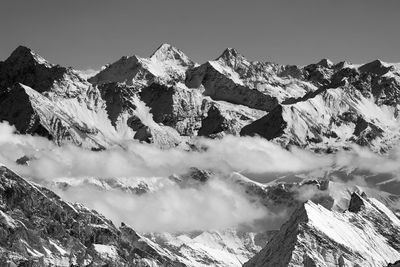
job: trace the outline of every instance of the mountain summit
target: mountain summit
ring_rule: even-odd
[[[200,135],[214,138],[228,134],[252,136],[258,135],[283,146],[295,145],[315,151],[335,151],[349,147],[354,143],[383,153],[392,147],[400,140],[397,119],[399,113],[400,71],[398,66],[377,60],[360,66],[347,63],[334,64],[327,59],[303,67],[255,61],[249,61],[233,48],[228,48],[215,60],[211,60],[199,65],[195,63],[180,50],[169,44],[161,44],[149,58],[134,55],[123,57],[106,67],[89,80],[85,80],[73,69],[51,64],[26,47],[18,47],[6,61],[0,63],[0,102],[4,105],[1,118],[18,126],[33,114],[20,119],[12,103],[19,101],[14,98],[20,97],[22,102],[30,101],[23,106],[34,106],[34,114],[54,140],[72,139],[74,143],[91,145],[101,143],[100,147],[121,142],[123,138],[134,138],[138,127],[132,125],[135,104],[133,99],[138,99],[148,106],[155,123],[173,128],[166,131],[174,136],[172,144],[179,144],[177,140]],[[30,92],[29,97],[22,97],[21,89],[11,92],[20,83]],[[149,138],[146,133],[141,139],[153,142],[154,138]],[[64,127],[59,127],[58,119]],[[17,114],[15,118],[8,115]]]
[[[184,65],[189,66],[194,64],[189,57],[188,57],[180,50],[176,48],[169,44],[164,43],[157,48],[150,57],[150,59],[152,59],[156,61],[167,63],[169,61],[177,61],[179,65],[186,66]]]

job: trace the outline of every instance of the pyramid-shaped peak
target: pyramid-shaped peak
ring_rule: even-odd
[[[12,53],[12,54],[16,53],[17,54],[32,53],[34,52],[29,48],[25,46],[21,45],[19,45]]]
[[[237,49],[231,48],[226,48],[223,52],[217,59],[217,60],[221,61],[221,60],[225,62],[228,65],[232,67],[235,67],[239,63],[247,62],[247,59],[236,50]]]
[[[49,66],[51,66],[50,65],[47,60],[46,60],[31,49],[25,46],[20,45],[15,49],[7,59],[6,62],[13,62],[13,64],[17,63],[18,62],[22,63],[25,62],[32,62],[38,64],[43,64]]]
[[[161,61],[168,61],[172,60],[176,61],[176,60],[186,64],[192,64],[192,62],[182,51],[171,45],[166,43],[163,43],[156,49],[150,57],[151,59]]]
[[[239,53],[236,49],[232,48],[226,48],[223,52],[218,58],[219,59],[231,60],[234,59],[244,59],[244,56]]]

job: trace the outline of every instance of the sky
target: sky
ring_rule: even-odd
[[[283,64],[303,65],[312,63],[324,58],[328,58],[335,62],[345,60],[355,63],[361,63],[379,59],[389,62],[400,62],[400,36],[399,32],[400,18],[400,1],[396,0],[375,1],[367,0],[284,0],[264,1],[209,0],[195,1],[189,0],[147,1],[127,0],[71,0],[67,1],[53,0],[0,0],[0,60],[5,60],[18,45],[26,45],[53,63],[80,69],[97,69],[104,65],[115,61],[122,56],[135,54],[144,57],[148,56],[162,43],[169,43],[180,49],[197,62],[201,63],[219,56],[226,47],[233,47],[250,60],[271,61]]]

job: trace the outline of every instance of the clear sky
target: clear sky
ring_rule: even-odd
[[[274,1],[230,0],[147,0],[143,1],[129,0],[0,0],[0,60],[4,60],[18,45],[25,45],[33,49],[51,62],[80,69],[96,68],[119,59],[122,55],[132,55],[147,56],[162,43],[169,43],[184,51],[188,56],[200,63],[216,57],[227,47],[234,47],[250,60],[271,61],[286,64],[308,64],[323,58],[329,58],[335,62],[347,60],[357,64],[378,58],[390,62],[400,62],[400,0],[278,0]]]

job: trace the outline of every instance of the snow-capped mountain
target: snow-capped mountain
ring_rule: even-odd
[[[135,55],[127,57],[126,56],[115,62],[106,66],[100,73],[89,79],[90,82],[94,84],[103,84],[113,82],[123,83],[127,85],[147,86],[154,82],[170,84],[184,81],[186,70],[196,65],[196,63],[192,62],[182,51],[168,44],[163,44],[148,58],[142,58]]]
[[[75,70],[51,64],[28,48],[18,47],[9,58],[0,64],[0,78],[1,100],[0,118],[16,126],[21,133],[39,134],[53,139],[58,143],[69,142],[98,149],[105,148],[133,138],[147,142],[161,142],[160,147],[175,146],[187,142],[187,137],[199,136],[218,137],[226,134],[259,135],[284,146],[295,145],[319,151],[333,151],[356,144],[369,147],[378,152],[385,152],[398,142],[398,94],[400,86],[400,71],[397,64],[389,64],[378,60],[362,65],[354,65],[344,62],[335,64],[325,59],[317,63],[302,67],[282,65],[266,62],[250,62],[233,48],[228,48],[216,59],[200,65],[189,59],[182,51],[164,43],[148,59],[135,56],[123,57],[114,63],[108,65],[87,81]],[[147,125],[135,114],[136,102],[143,102],[148,107],[155,124]]]
[[[266,184],[254,181],[241,172],[221,173],[193,168],[189,173],[158,177],[60,178],[50,181],[39,181],[41,185],[23,179],[5,167],[1,167],[0,182],[0,245],[0,264],[14,264],[70,266],[103,265],[120,266],[240,266],[246,262],[245,266],[386,266],[399,260],[400,245],[396,238],[400,232],[398,213],[399,196],[369,188],[335,182],[331,178],[338,173],[357,176],[357,170],[328,170],[323,174],[289,174]],[[284,147],[295,146],[323,153],[352,149],[353,143],[383,154],[399,143],[400,131],[398,119],[400,80],[400,65],[376,61],[360,65],[345,62],[333,63],[327,59],[305,66],[294,66],[248,60],[235,49],[228,48],[217,58],[201,64],[195,63],[179,49],[164,43],[150,57],[124,56],[86,80],[79,71],[51,64],[27,47],[18,47],[0,66],[0,120],[13,124],[19,133],[44,136],[59,145],[72,144],[94,150],[105,150],[123,146],[129,141],[152,143],[162,149],[174,147],[186,151],[207,151],[208,147],[196,147],[196,137],[221,138],[226,135],[261,136]],[[261,219],[250,229],[243,227],[211,230],[138,233],[126,224],[117,229],[110,220],[83,205],[67,203],[44,186],[62,195],[76,188],[89,187],[99,194],[113,192],[135,196],[149,196],[170,187],[198,189],[213,181],[215,177],[233,186],[254,204],[264,207],[274,219],[267,224]],[[397,177],[374,181],[389,187]],[[18,164],[28,164],[36,159],[26,156],[17,160]]]

